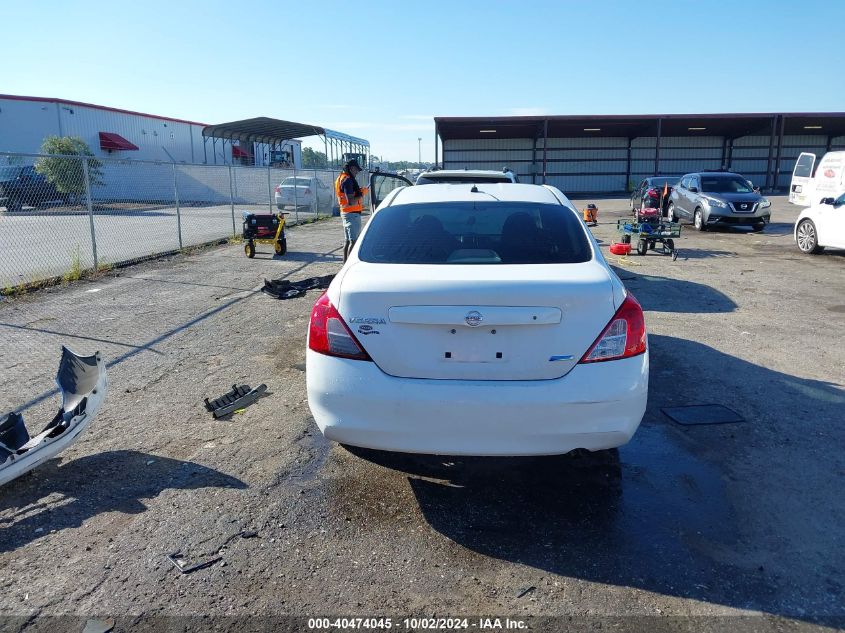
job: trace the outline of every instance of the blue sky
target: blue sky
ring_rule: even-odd
[[[425,2],[232,1],[34,2],[5,3],[3,37],[6,54],[0,93],[56,97],[212,123],[263,115],[322,125],[371,140],[373,153],[394,160],[417,158],[417,137],[422,137],[423,159],[432,160],[434,147],[433,117],[535,114],[588,114],[825,111],[845,111],[845,48],[840,34],[845,18],[845,3],[840,0],[698,2],[664,1],[429,0]]]

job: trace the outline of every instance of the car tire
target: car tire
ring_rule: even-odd
[[[670,202],[668,208],[667,215],[669,222],[678,222],[677,216],[675,211],[675,207],[674,203]]]
[[[818,245],[818,239],[816,227],[812,220],[804,218],[798,225],[796,232],[796,239],[800,252],[807,254],[817,254],[822,252],[825,248]]]
[[[283,256],[287,253],[287,245],[286,238],[284,238],[274,243],[274,251],[276,255]]]
[[[696,230],[702,232],[706,230],[706,226],[703,217],[703,213],[700,209],[696,209],[694,213],[694,219],[693,223]]]
[[[637,248],[637,253],[644,257],[649,249],[649,244],[647,240],[642,240],[642,239],[638,241]]]
[[[765,227],[765,223],[761,222],[761,223],[754,224],[752,227],[752,231],[756,233],[761,232],[763,231]]]
[[[251,242],[247,242],[244,246],[244,250],[245,254],[248,258],[254,258],[256,253],[256,249],[255,244]]]

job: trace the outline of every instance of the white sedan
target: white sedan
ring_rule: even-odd
[[[807,254],[816,254],[822,252],[825,247],[840,248],[845,249],[845,193],[836,198],[824,198],[817,204],[803,210],[797,219],[794,229],[794,238],[800,250]]]
[[[303,209],[301,208],[323,211],[330,209],[333,202],[333,194],[332,187],[315,177],[308,177],[299,176],[285,178],[274,190],[274,201],[278,209],[292,208]]]
[[[327,438],[348,445],[401,452],[464,455],[523,455],[562,454],[575,449],[602,450],[626,444],[640,424],[647,402],[649,359],[643,311],[602,257],[597,244],[568,199],[554,187],[522,184],[435,184],[396,189],[385,198],[353,249],[351,256],[312,310],[307,346],[307,389],[309,405],[318,426]]]

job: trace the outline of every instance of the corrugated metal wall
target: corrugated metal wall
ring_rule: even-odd
[[[693,171],[720,168],[724,165],[748,178],[755,184],[765,188],[769,169],[773,173],[777,163],[777,138],[772,152],[771,167],[769,161],[771,136],[767,135],[736,138],[731,142],[722,137],[704,136],[661,137],[659,163],[655,171],[656,137],[639,137],[631,140],[630,171],[628,165],[628,139],[624,137],[572,138],[549,138],[545,153],[546,165],[546,182],[568,193],[616,193],[628,190],[642,179],[655,174],[680,176]],[[449,169],[501,169],[507,165],[517,174],[522,182],[542,183],[544,154],[543,139],[515,139],[448,139],[443,141],[443,167]],[[788,189],[795,161],[801,152],[811,152],[820,157],[828,150],[827,137],[823,135],[784,135],[776,187]],[[845,137],[831,138],[830,150],[845,149]]]

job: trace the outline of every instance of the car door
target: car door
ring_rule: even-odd
[[[676,189],[675,205],[676,213],[679,217],[684,217],[688,215],[687,209],[688,201],[688,189],[690,182],[690,176],[684,176],[681,180]]]
[[[788,199],[790,203],[806,206],[813,202],[810,198],[812,183],[813,169],[815,164],[816,158],[815,154],[809,153],[801,153],[798,158],[794,167],[792,177]]]
[[[819,240],[820,244],[838,248],[845,248],[845,194],[842,194],[834,200],[833,204],[824,209],[824,225],[819,228]]]
[[[689,218],[694,217],[694,209],[699,205],[701,197],[701,180],[699,176],[695,175],[690,177],[689,184],[687,191],[686,211]]]
[[[408,186],[413,186],[413,183],[408,179],[400,175],[386,172],[371,172],[369,180],[369,185],[371,212],[375,212],[381,202],[386,198],[389,193],[395,189]]]

